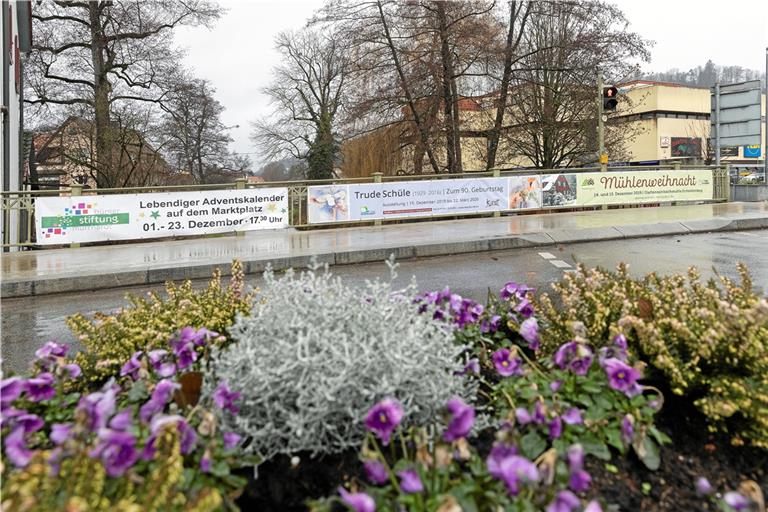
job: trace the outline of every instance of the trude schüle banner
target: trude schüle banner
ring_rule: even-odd
[[[288,188],[260,188],[236,190],[138,194],[123,194],[96,196],[46,197],[36,200],[36,219],[37,243],[42,245],[196,235],[265,229],[284,228],[288,226]]]
[[[309,223],[321,223],[445,215],[506,210],[510,208],[510,191],[508,178],[467,178],[469,179],[410,181],[346,185],[329,185],[310,187],[308,191]],[[540,203],[540,184],[521,180],[517,189],[515,209]]]
[[[574,205],[626,204],[652,202],[711,200],[713,196],[713,176],[711,170],[703,169],[701,170],[623,172],[595,172],[574,174],[577,184]]]

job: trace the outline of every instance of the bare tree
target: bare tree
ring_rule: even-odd
[[[306,29],[300,32],[283,32],[276,37],[276,45],[285,62],[274,70],[275,77],[273,83],[264,91],[271,99],[274,109],[274,114],[254,122],[252,139],[260,148],[264,157],[269,160],[290,156],[308,161],[308,178],[319,179],[332,177],[339,153],[339,138],[336,128],[337,117],[344,105],[345,84],[350,68],[350,60],[343,41],[331,34],[323,34],[318,30]]]
[[[112,117],[119,104],[127,102],[157,102],[163,99],[162,79],[177,68],[179,52],[172,48],[172,31],[176,26],[206,24],[216,19],[221,12],[217,5],[206,0],[165,0],[161,2],[149,2],[121,0],[85,1],[46,0],[35,4],[33,10],[34,33],[33,50],[26,70],[29,92],[25,95],[29,104],[44,106],[81,106],[90,111],[95,131],[95,156],[99,187],[116,186],[121,179],[113,160],[117,134],[113,129]]]
[[[228,181],[227,174],[232,178],[242,176],[250,166],[250,160],[229,152],[229,145],[233,140],[229,133],[230,127],[225,126],[220,117],[225,108],[214,97],[215,90],[208,81],[189,77],[185,74],[181,74],[177,82],[161,104],[164,111],[161,127],[161,133],[164,140],[165,152],[178,169],[192,175],[196,183],[210,183],[221,180]]]
[[[648,60],[648,42],[636,34],[626,30],[628,24],[622,12],[615,6],[602,2],[565,2],[543,1],[537,3],[525,26],[523,40],[525,56],[516,74],[516,83],[512,85],[513,103],[505,110],[510,122],[505,135],[514,154],[527,158],[538,168],[551,168],[592,161],[596,146],[592,143],[596,113],[596,74],[599,69],[615,84],[637,74],[636,61]],[[628,130],[617,134],[632,137]],[[613,139],[617,147],[621,145],[621,139]]]

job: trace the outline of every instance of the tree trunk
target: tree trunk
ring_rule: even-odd
[[[497,109],[493,127],[488,140],[487,170],[491,170],[496,164],[496,159],[507,101],[509,87],[511,79],[512,69],[513,54],[520,41],[526,20],[530,11],[530,4],[526,4],[526,10],[519,28],[517,39],[515,39],[514,32],[516,21],[520,13],[521,6],[518,6],[518,2],[512,1],[510,4],[510,9],[509,24],[505,48],[503,73],[500,85],[499,96],[497,104]]]
[[[429,135],[422,121],[408,84],[389,30],[389,26],[385,17],[381,1],[379,0],[377,5],[384,32],[393,60],[397,72],[410,109],[412,113],[421,142],[428,156],[431,165],[435,173],[439,174],[439,167],[435,158],[429,142]]]
[[[446,139],[446,153],[447,169],[449,173],[461,172],[461,158],[458,123],[458,98],[456,92],[453,61],[448,39],[448,33],[444,2],[438,0],[435,4],[437,14],[439,35],[441,47],[442,74],[443,106],[444,120]]]
[[[113,170],[113,138],[111,124],[109,95],[111,88],[105,68],[104,55],[106,51],[106,43],[102,29],[101,16],[101,7],[99,2],[88,2],[91,37],[91,49],[94,74],[94,104],[95,122],[94,126],[96,145],[96,179],[98,188],[112,187],[116,185],[114,181],[115,176]]]

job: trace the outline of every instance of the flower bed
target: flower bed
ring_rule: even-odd
[[[483,306],[445,290],[420,295],[413,285],[399,291],[377,280],[360,291],[317,269],[278,278],[268,273],[261,300],[243,294],[241,281],[221,292],[186,290],[175,316],[172,301],[154,300],[164,319],[145,342],[137,337],[123,356],[98,335],[110,339],[154,308],[139,307],[142,313],[111,321],[88,334],[108,364],[87,353],[71,360],[66,347],[51,342],[38,351],[30,375],[2,379],[3,508],[10,510],[205,510],[426,511],[543,510],[549,512],[618,510],[763,510],[768,454],[761,440],[766,412],[759,395],[768,343],[764,298],[752,293],[745,271],[741,286],[726,280],[721,288],[675,277],[641,280],[584,269],[557,286],[561,307],[522,284],[508,283]],[[187,314],[195,318],[205,303],[215,303],[217,334],[196,321],[194,326],[177,325]],[[729,396],[734,410],[725,421],[705,406],[711,396]],[[707,337],[708,352],[699,351],[694,365],[684,355],[694,336]],[[727,334],[743,351],[712,364]],[[750,404],[736,386],[753,385]],[[727,393],[717,388],[727,375]],[[658,339],[671,340],[665,350]]]

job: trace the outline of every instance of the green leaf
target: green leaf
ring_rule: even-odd
[[[219,460],[212,464],[211,470],[211,474],[218,477],[224,477],[230,474],[230,470],[229,465],[223,460]]]
[[[663,432],[658,430],[656,427],[650,427],[649,432],[654,439],[660,444],[668,444],[672,442],[671,438]]]
[[[149,393],[145,383],[143,380],[138,380],[132,385],[128,394],[128,401],[134,403],[143,402],[149,397]]]
[[[624,446],[622,441],[621,434],[620,430],[616,429],[606,429],[604,432],[606,440],[609,445],[615,447],[618,451],[623,451]]]
[[[644,436],[640,443],[632,443],[639,458],[648,469],[654,471],[658,469],[660,465],[660,457],[659,448],[655,441],[648,436]]]
[[[585,453],[591,454],[602,460],[611,460],[611,455],[608,446],[593,435],[588,435],[581,438],[580,441],[584,449]]]
[[[534,431],[529,432],[521,438],[521,451],[528,459],[533,459],[539,456],[546,448],[547,444],[544,438]]]

